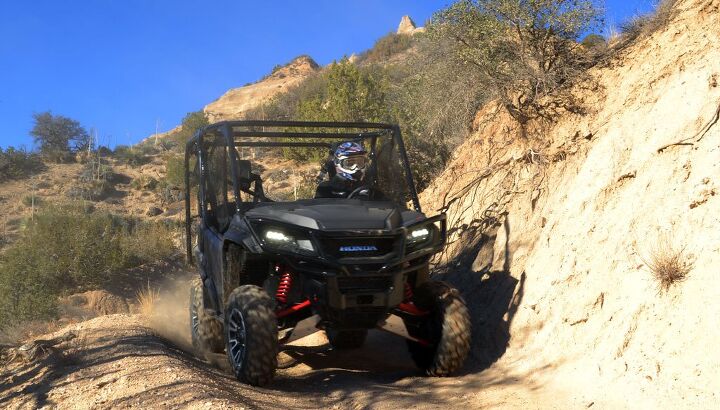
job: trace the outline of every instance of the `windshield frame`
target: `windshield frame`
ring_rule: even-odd
[[[222,135],[228,147],[233,147],[231,157],[233,172],[235,174],[238,166],[237,148],[244,147],[272,147],[276,148],[293,147],[305,147],[330,148],[332,141],[350,140],[363,141],[369,141],[374,150],[375,142],[380,137],[391,138],[399,158],[409,199],[416,211],[421,212],[421,209],[409,161],[399,126],[391,124],[355,122],[323,122],[243,120],[241,121],[222,121],[200,129],[188,142],[186,146],[186,158],[190,156],[190,151],[194,151],[203,146],[203,135],[210,133],[218,133]],[[233,175],[235,182],[236,199],[240,196],[237,185],[237,174]],[[294,141],[286,141],[290,137]],[[200,161],[202,156],[198,155]]]

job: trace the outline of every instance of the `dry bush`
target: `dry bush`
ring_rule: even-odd
[[[115,277],[116,273],[148,262],[168,258],[175,250],[171,237],[176,227],[166,224],[156,224],[138,221],[103,212],[87,212],[82,204],[51,205],[41,209],[27,225],[20,238],[0,254],[0,329],[25,321],[57,318],[58,296],[101,286]]]
[[[664,236],[659,239],[654,247],[650,250],[649,255],[642,260],[650,270],[657,282],[660,291],[666,291],[674,284],[685,280],[689,272],[692,270],[693,264],[686,252],[684,247],[678,248],[668,237]]]
[[[662,29],[668,25],[670,21],[675,15],[675,5],[678,0],[661,0],[658,4],[653,12],[634,16],[620,25],[621,37],[618,46],[622,48],[640,39],[650,35]]]
[[[565,112],[581,113],[585,109],[572,93],[573,85],[587,83],[590,79],[586,72],[592,64],[578,40],[583,34],[594,31],[602,24],[602,11],[595,0],[538,0],[529,2],[508,0],[459,0],[435,14],[427,28],[428,35],[434,39],[447,41],[454,57],[461,63],[473,68],[492,99],[500,101],[509,114],[525,129],[525,125],[536,120],[552,121]]]
[[[156,304],[160,297],[160,293],[158,289],[153,289],[148,283],[147,287],[142,289],[137,292],[137,299],[138,309],[139,313],[146,317],[151,317],[155,309]]]

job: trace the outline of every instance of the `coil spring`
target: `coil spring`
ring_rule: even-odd
[[[413,291],[409,283],[407,282],[405,282],[404,291],[404,301],[406,302],[410,302],[412,299],[414,295]]]
[[[292,276],[289,271],[285,271],[281,276],[276,293],[276,297],[277,301],[283,304],[287,303],[289,290],[292,284]]]

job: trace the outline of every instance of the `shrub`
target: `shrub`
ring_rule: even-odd
[[[511,116],[524,127],[528,122],[538,119],[553,120],[562,110],[575,111],[580,110],[570,91],[570,85],[583,81],[588,64],[586,55],[579,50],[578,36],[600,26],[600,11],[591,0],[543,0],[528,2],[520,2],[509,0],[460,0],[434,15],[428,29],[428,35],[438,40],[447,40],[452,47],[454,57],[462,63],[474,68],[483,85],[491,92],[491,97],[500,101]]]
[[[46,168],[39,155],[19,149],[11,147],[4,151],[0,147],[0,182],[16,179],[22,179],[27,178],[46,169]]]
[[[651,249],[647,258],[642,259],[652,273],[657,282],[659,290],[666,291],[674,284],[685,280],[688,274],[693,267],[693,263],[685,253],[685,248],[676,247],[667,236],[663,236],[658,241],[655,247]]]
[[[153,223],[145,222],[136,224],[126,231],[122,238],[121,247],[129,257],[131,264],[137,264],[162,259],[173,253],[174,247],[171,237],[172,232],[172,228],[160,223]]]
[[[607,46],[607,42],[603,36],[598,34],[589,34],[581,41],[581,45],[587,49],[593,50],[594,49],[603,48]]]
[[[360,56],[360,61],[367,63],[382,63],[387,61],[394,56],[407,50],[413,45],[413,36],[405,35],[399,35],[395,33],[390,33],[378,39],[372,48]]]
[[[112,151],[109,147],[101,145],[96,149],[96,153],[100,156],[109,156],[113,154],[113,149]]]
[[[85,164],[78,178],[78,183],[68,191],[68,196],[72,199],[78,199],[96,201],[105,200],[114,190],[114,186],[116,175],[110,165],[104,164],[102,160],[98,159],[94,159]]]
[[[54,315],[57,297],[65,292],[82,290],[100,285],[109,280],[119,270],[169,256],[174,250],[171,238],[172,229],[163,225],[148,224],[126,219],[108,213],[88,212],[80,203],[49,207],[38,212],[18,240],[4,250],[0,258],[0,328],[23,320],[50,318]]]
[[[42,198],[36,195],[32,194],[28,195],[25,195],[22,199],[22,204],[27,207],[33,206],[37,207],[38,206],[43,202]]]
[[[150,161],[150,157],[146,154],[146,150],[142,148],[123,146],[125,145],[118,145],[113,152],[113,156],[121,162],[134,167],[146,164]]]
[[[205,113],[202,110],[194,112],[190,112],[183,118],[180,130],[173,133],[161,140],[161,143],[165,149],[169,149],[184,152],[187,141],[200,129],[210,124],[209,121]]]
[[[185,179],[184,156],[180,155],[171,154],[166,157],[166,171],[165,180],[168,185],[173,187],[182,188],[185,186]]]
[[[146,317],[152,316],[155,311],[156,306],[160,298],[160,292],[157,288],[152,288],[149,283],[143,288],[137,292],[136,297],[138,305],[138,309],[141,314]]]
[[[151,176],[146,175],[142,175],[132,180],[130,187],[136,190],[154,190],[158,187],[159,181]]]
[[[77,186],[70,188],[67,192],[68,198],[76,200],[102,201],[108,198],[109,195],[115,191],[112,183],[107,180],[92,180],[80,184]]]
[[[620,39],[615,48],[621,48],[626,46],[643,37],[650,35],[666,26],[675,14],[675,5],[678,0],[661,0],[652,12],[633,16],[626,21],[620,24]]]
[[[386,67],[353,65],[345,60],[333,64],[324,72],[309,78],[298,86],[274,98],[269,104],[248,113],[249,118],[338,121],[374,121],[400,123],[419,189],[423,189],[435,175],[443,169],[453,146],[460,142],[468,133],[470,123],[479,105],[485,98],[481,92],[482,86],[467,68],[450,65],[447,56],[443,51],[445,45],[426,40],[419,42],[419,55],[408,59],[405,63]],[[312,149],[288,149],[283,151],[286,158],[302,161],[319,162],[325,159],[327,154],[324,150]]]

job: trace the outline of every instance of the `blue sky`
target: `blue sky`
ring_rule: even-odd
[[[154,132],[156,120],[163,131],[174,127],[187,112],[198,110],[230,89],[259,79],[275,65],[284,63],[301,54],[310,54],[320,65],[371,47],[376,39],[396,28],[402,15],[408,14],[420,25],[450,0],[393,0],[301,1],[277,0],[272,2],[229,0],[196,1],[184,0],[59,0],[4,0],[0,6],[0,147],[21,146],[32,148],[32,139],[27,135],[32,127],[32,113],[47,110],[76,119],[88,129],[97,128],[102,144],[110,145],[135,143]],[[633,15],[651,10],[653,0],[622,1],[606,0],[607,23],[616,25]]]

